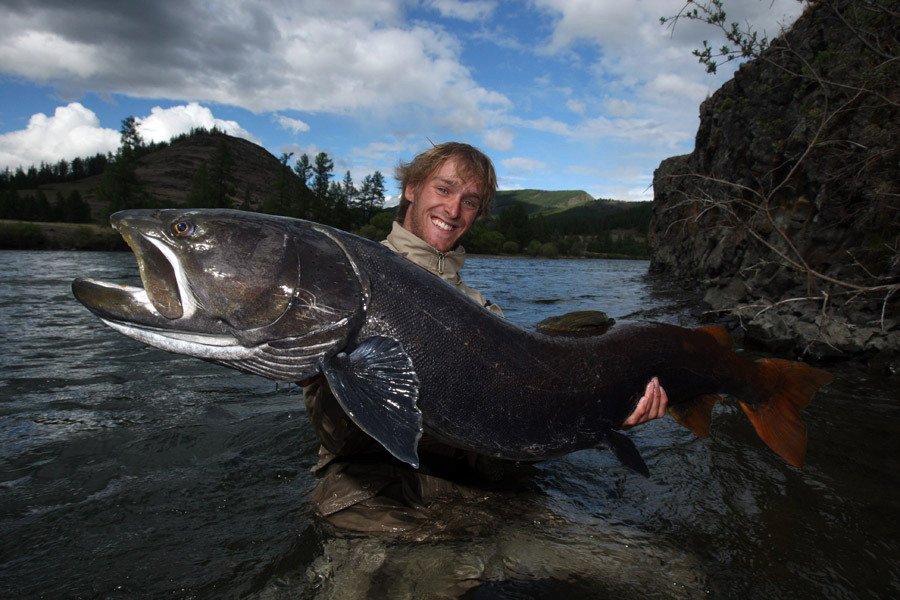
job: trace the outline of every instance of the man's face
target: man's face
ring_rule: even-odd
[[[462,235],[471,227],[479,213],[481,205],[482,191],[478,183],[461,179],[457,171],[457,158],[450,157],[417,189],[412,186],[406,186],[405,194],[410,203],[403,222],[403,227],[441,252],[446,252],[453,249]]]

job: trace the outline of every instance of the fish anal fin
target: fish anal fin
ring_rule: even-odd
[[[740,401],[741,406],[760,438],[775,452],[792,466],[799,467],[804,463],[807,439],[806,427],[799,412],[811,402],[812,397],[820,387],[831,382],[833,378],[829,373],[799,362],[780,359],[763,359],[756,362],[760,369],[760,387],[767,394],[757,402]]]
[[[699,437],[709,437],[713,410],[716,404],[724,400],[720,394],[704,394],[674,406],[670,405],[667,412],[681,425],[685,427]]]
[[[718,343],[722,347],[730,349],[733,348],[733,339],[729,331],[724,326],[718,325],[710,325],[706,326],[701,326],[696,328],[696,330],[707,334],[713,337]]]
[[[621,463],[628,468],[646,477],[649,477],[649,469],[631,439],[625,435],[615,430],[609,430],[606,436],[606,440],[607,444]]]

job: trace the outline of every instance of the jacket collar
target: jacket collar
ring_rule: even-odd
[[[441,252],[407,230],[399,223],[395,221],[392,225],[392,229],[386,240],[387,245],[416,264],[438,275],[444,279],[457,284],[461,279],[459,273],[465,263],[465,249],[459,245],[454,249],[448,252]]]

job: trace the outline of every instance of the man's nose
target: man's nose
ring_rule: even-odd
[[[455,219],[459,216],[461,207],[461,197],[457,196],[450,196],[445,204],[444,208],[448,216]]]

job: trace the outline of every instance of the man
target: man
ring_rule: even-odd
[[[504,468],[500,461],[445,446],[424,436],[419,444],[420,470],[414,470],[390,458],[382,448],[354,425],[343,412],[322,378],[316,377],[304,389],[306,405],[320,441],[319,463],[313,469],[320,478],[312,497],[316,511],[339,527],[359,531],[407,532],[427,522],[430,517],[427,505],[436,498],[463,497],[475,492],[478,481],[502,480]],[[464,264],[465,252],[457,243],[480,216],[488,213],[497,187],[495,171],[489,158],[471,145],[452,142],[435,146],[415,157],[413,161],[399,166],[396,175],[401,184],[401,197],[392,231],[383,243],[413,262],[447,281],[478,304],[500,315],[501,309],[464,283],[459,272]],[[663,416],[667,405],[666,395],[655,377],[648,385],[634,412],[623,422],[622,427],[630,427]]]

